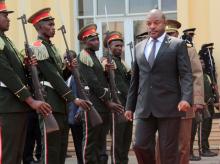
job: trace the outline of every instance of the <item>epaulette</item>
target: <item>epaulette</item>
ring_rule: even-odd
[[[87,51],[83,50],[80,52],[79,60],[84,64],[88,66],[93,67],[94,63],[90,55]]]
[[[36,40],[38,41],[32,42],[34,43],[30,46],[33,52],[37,59],[38,60],[45,60],[49,58],[49,54],[44,44],[43,45],[41,40]]]
[[[0,50],[3,50],[5,45],[5,44],[4,40],[0,37]]]
[[[40,47],[42,45],[42,41],[40,40],[38,40],[34,42],[33,45],[33,46],[38,47]]]

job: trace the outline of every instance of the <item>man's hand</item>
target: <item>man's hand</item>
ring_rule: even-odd
[[[194,104],[192,107],[194,112],[200,111],[204,109],[206,107],[204,105],[198,104]]]
[[[52,109],[50,105],[47,103],[42,101],[34,100],[34,99],[30,97],[26,99],[25,102],[33,109],[37,111],[37,113],[39,113],[43,115],[45,117],[49,115],[51,112],[52,114]]]
[[[78,67],[78,63],[76,58],[72,59],[70,63],[69,59],[68,61],[67,58],[65,58],[65,63],[68,70],[71,71],[76,68]]]
[[[190,109],[190,105],[187,101],[183,100],[179,102],[178,106],[178,110],[181,111],[185,112],[189,110]]]
[[[113,112],[119,113],[122,114],[124,113],[124,107],[121,105],[114,102],[109,101],[105,103],[107,104],[106,105],[108,109],[109,109]]]
[[[114,64],[112,63],[106,63],[105,68],[106,71],[115,70],[116,68]]]
[[[125,111],[125,115],[124,113],[125,118],[129,121],[133,121],[133,112],[131,111]]]
[[[74,99],[74,101],[75,105],[80,107],[84,110],[89,111],[87,110],[91,110],[91,105],[93,104],[89,101],[84,100],[78,98]]]
[[[34,55],[30,58],[26,56],[24,57],[24,61],[23,61],[26,66],[36,66],[38,64],[37,59],[35,55]]]

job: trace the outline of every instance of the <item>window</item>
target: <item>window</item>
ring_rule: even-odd
[[[158,2],[155,0],[129,0],[129,13],[145,13],[154,8],[158,8]]]
[[[97,0],[97,14],[100,15],[105,15],[105,6],[106,6],[107,11],[109,15],[112,14],[124,14],[125,12],[125,1],[123,0]]]
[[[78,15],[80,16],[84,16],[93,15],[93,1],[91,0],[78,0]]]
[[[177,8],[177,1],[175,0],[161,0],[161,9],[164,11],[175,11]]]

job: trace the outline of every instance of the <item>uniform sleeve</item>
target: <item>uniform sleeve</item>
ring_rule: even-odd
[[[53,62],[50,58],[49,54],[46,48],[41,42],[42,41],[37,41],[33,43],[33,47],[32,45],[31,48],[34,54],[35,54],[38,61],[38,68],[43,75],[45,81],[48,81],[56,91],[65,101],[69,102],[74,100],[75,98],[75,97],[72,93],[71,89],[67,86],[62,76],[58,71],[56,66],[55,66]]]
[[[85,64],[79,61],[80,65],[80,72],[82,75],[84,79],[87,83],[91,91],[93,91],[93,92],[96,96],[97,97],[104,101],[108,101],[110,98],[110,94],[108,90],[106,89],[108,88],[103,88],[99,81],[99,80],[95,72],[92,68],[92,67]]]
[[[63,78],[59,73],[56,68],[50,61],[51,60],[48,59],[44,60],[38,61],[38,67],[40,71],[43,75],[46,80],[46,81],[50,82],[53,87],[57,92],[65,101],[69,102],[74,100],[75,98],[75,97],[72,92],[66,84]]]
[[[201,64],[198,56],[196,51],[194,47],[190,47],[192,48],[188,48],[188,52],[190,57],[191,62],[191,66],[193,79],[193,104],[204,104],[204,87],[203,72]]]
[[[12,67],[11,68],[9,61],[8,63],[8,59],[5,54],[5,48],[1,50],[0,51],[0,81],[6,85],[9,90],[13,93],[22,101],[23,101],[30,96],[31,96],[31,94],[28,90],[27,88],[22,82],[18,76],[14,71]]]

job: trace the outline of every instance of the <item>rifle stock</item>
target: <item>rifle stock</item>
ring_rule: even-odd
[[[35,98],[38,100],[45,101],[44,98],[43,93],[43,89],[40,83],[38,76],[38,72],[36,66],[31,65],[30,67],[30,71],[33,85]],[[45,117],[43,117],[44,124],[45,122],[46,132],[48,133],[53,132],[59,130],[59,127],[56,120],[55,119],[52,113]],[[27,23],[26,16],[25,14],[20,17],[17,19],[21,19],[24,33],[25,37],[25,45],[24,43],[25,48],[25,52],[28,57],[32,57],[33,56],[33,52],[31,50],[29,46],[26,30],[25,25]],[[42,117],[41,114],[40,116]]]
[[[80,96],[83,100],[90,101],[85,91],[85,89],[81,82],[80,77],[80,76],[79,72],[77,68],[74,68],[71,72],[76,82],[77,90]],[[94,127],[98,125],[102,124],[102,121],[103,122],[101,117],[93,105],[91,105],[91,109],[88,111],[86,111],[90,120],[91,126]],[[66,31],[65,26],[63,25],[57,30],[61,30],[66,47],[66,53],[68,61],[70,61],[71,62],[73,58],[76,58],[76,56],[71,55],[71,53],[68,46],[65,35]]]

